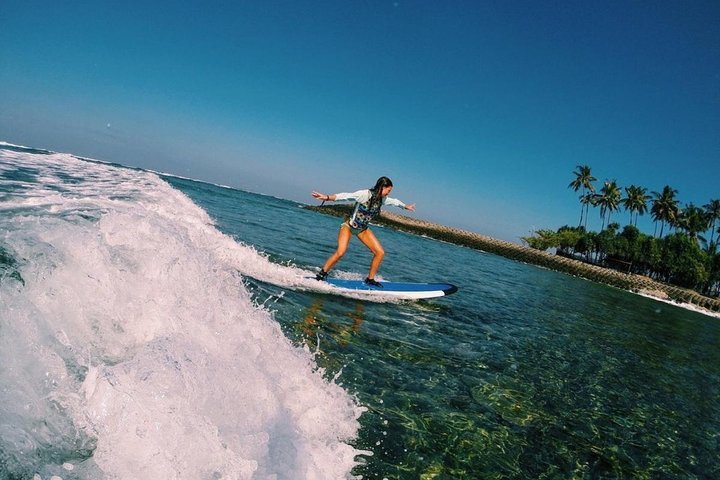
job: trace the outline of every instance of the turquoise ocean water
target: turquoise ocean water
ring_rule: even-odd
[[[717,318],[492,255],[378,227],[374,228],[387,253],[380,276],[391,281],[450,281],[461,288],[454,296],[431,301],[402,303],[332,296],[323,285],[308,278],[333,250],[340,219],[304,210],[295,202],[39,150],[0,144],[0,479],[147,479],[331,479],[720,478],[720,327]],[[362,279],[371,256],[356,238],[333,275]]]

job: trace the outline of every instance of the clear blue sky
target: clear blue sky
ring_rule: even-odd
[[[633,183],[659,192],[666,183],[678,190],[680,202],[701,205],[720,196],[720,3],[716,1],[359,1],[66,1],[1,0],[0,11],[0,140],[163,171],[309,203],[312,189],[330,193],[369,187],[382,174],[395,181],[393,196],[418,205],[416,216],[514,241],[532,229],[576,224],[581,210],[576,194],[567,188],[576,165],[588,163],[599,182],[615,178],[622,187]],[[589,228],[600,229],[598,211],[591,212]],[[613,219],[627,224],[629,214],[620,211]],[[647,233],[653,230],[646,214]]]

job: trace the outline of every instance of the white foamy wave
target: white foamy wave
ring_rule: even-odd
[[[323,377],[309,351],[291,345],[267,310],[254,304],[239,273],[292,283],[308,272],[269,263],[264,256],[218,232],[206,213],[154,174],[83,161],[69,155],[0,151],[0,183],[7,192],[0,207],[0,244],[17,264],[18,282],[0,276],[0,443],[4,468],[22,478],[72,475],[76,478],[150,478],[329,479],[348,478],[360,452],[350,445],[357,434],[362,409],[341,387]]]
[[[654,300],[658,302],[663,303],[705,315],[717,318],[720,318],[720,312],[716,312],[690,303],[676,301],[669,298],[664,298],[656,294],[653,294],[643,291],[638,292],[627,290],[629,293],[633,293]],[[658,307],[657,311],[658,313],[661,311]]]
[[[0,141],[0,146],[2,146],[18,148],[28,149],[28,150],[32,149],[32,147],[22,146],[24,145],[19,145],[7,142],[8,141]],[[48,152],[48,151],[43,150],[43,151]],[[39,149],[35,149],[33,150],[37,150]]]

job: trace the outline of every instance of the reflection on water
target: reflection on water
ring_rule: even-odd
[[[322,309],[324,301],[318,297],[305,311],[302,317],[302,321],[298,323],[297,327],[305,338],[309,346],[313,347],[314,351],[318,349],[317,340],[321,334],[319,332],[321,327],[325,335],[329,335],[340,347],[346,347],[352,339],[352,336],[358,334],[361,326],[364,320],[364,304],[361,302],[355,302],[355,307],[353,311],[349,311],[343,315],[348,321],[342,317],[336,320],[331,319],[323,313]]]

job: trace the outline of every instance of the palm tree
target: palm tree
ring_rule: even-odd
[[[665,223],[672,225],[677,221],[679,211],[678,206],[678,202],[675,198],[675,196],[678,192],[666,184],[662,192],[651,192],[655,197],[652,202],[651,212],[654,222],[661,222],[660,238],[662,237]]]
[[[609,224],[611,212],[618,210],[621,199],[621,191],[615,180],[611,181],[605,181],[600,193],[595,195],[595,203],[600,206],[600,213],[602,220],[602,230],[604,229],[606,218]]]
[[[704,205],[705,210],[708,216],[711,227],[710,226],[711,232],[710,245],[714,245],[714,235],[716,231],[716,221],[720,219],[720,200],[714,199],[716,200],[711,200],[708,204]]]
[[[677,217],[675,225],[678,228],[685,231],[689,237],[696,239],[699,237],[699,233],[706,231],[710,224],[709,218],[706,212],[702,209],[691,203],[685,207],[686,208],[680,211]]]
[[[597,205],[596,204],[595,194],[588,192],[581,196],[580,199],[582,205],[585,210],[584,223],[582,226],[586,229],[587,225],[587,222],[589,206],[592,205],[593,207]],[[583,219],[582,208],[581,210],[581,223]]]
[[[647,213],[647,202],[651,197],[645,193],[648,191],[644,188],[633,185],[625,188],[626,198],[622,199],[621,201],[626,211],[630,210],[630,223],[636,227],[638,216]],[[633,223],[633,213],[636,215]]]
[[[587,223],[587,213],[589,201],[587,198],[586,191],[593,193],[595,192],[595,186],[591,183],[597,180],[594,176],[591,175],[591,167],[584,165],[578,165],[573,173],[577,176],[568,186],[568,188],[572,188],[575,192],[582,188],[582,193],[580,197],[581,203],[581,214],[579,226],[583,224],[583,216],[585,216],[585,223]]]

